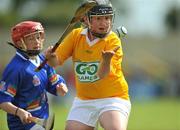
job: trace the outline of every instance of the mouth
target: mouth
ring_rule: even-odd
[[[37,46],[32,49],[34,50],[40,50],[41,48],[41,46]]]
[[[105,28],[99,28],[98,31],[99,29],[99,33],[107,33],[107,29]]]
[[[100,26],[99,30],[102,31],[107,30],[105,28],[101,27]]]

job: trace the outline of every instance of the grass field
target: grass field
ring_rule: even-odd
[[[162,98],[164,99],[153,100],[155,101],[142,102],[132,102],[132,109],[128,127],[128,130],[180,130],[180,104],[178,99],[172,99]],[[63,130],[64,128],[65,121],[68,111],[68,109],[59,105],[54,105],[53,108],[52,108],[56,115],[55,126],[54,130]],[[7,127],[5,118],[5,112],[2,112],[2,110],[0,110],[0,130],[8,130]],[[100,127],[99,130],[102,130]]]

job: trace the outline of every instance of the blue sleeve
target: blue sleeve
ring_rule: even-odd
[[[16,96],[17,91],[17,87],[19,83],[19,79],[18,72],[14,70],[12,65],[9,65],[4,71],[3,76],[2,74],[2,79],[0,81],[0,103],[7,102],[11,102],[14,98],[15,94]]]
[[[56,73],[56,72],[53,68],[49,66],[48,69],[47,73],[48,75],[49,85],[48,83],[47,91],[51,93],[52,94],[57,95],[56,88],[57,85],[61,83],[67,84],[66,83],[63,77]]]
[[[66,83],[63,77],[56,73],[55,69],[52,67],[46,64],[44,67],[45,70],[46,68],[48,78],[49,82],[48,80],[48,85],[46,89],[48,92],[54,95],[57,95],[56,86],[61,83],[67,84]],[[41,60],[44,60],[45,58],[43,54],[39,55]]]

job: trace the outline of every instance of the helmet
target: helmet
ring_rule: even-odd
[[[114,13],[111,2],[108,0],[96,0],[97,4],[98,5],[96,5],[91,9],[90,10],[89,12],[88,10],[88,16],[98,15],[102,16],[101,15],[103,16],[104,15],[114,15]]]
[[[13,27],[12,26],[11,33],[12,40],[14,43],[15,45],[17,42],[18,41],[22,38],[23,38],[27,35],[28,35],[37,31],[44,33],[44,29],[41,24],[42,23],[31,21],[26,21],[22,22],[18,24]]]
[[[87,12],[88,20],[90,21],[92,16],[105,16],[110,15],[112,16],[112,20],[113,20],[114,14],[114,10],[110,1],[108,0],[95,0],[97,4],[98,5],[96,5],[91,9]],[[102,38],[106,36],[109,32],[110,30],[108,32],[101,34],[91,31],[90,27],[89,30],[92,34],[93,35],[97,37]],[[112,24],[111,27],[112,29]]]
[[[12,41],[15,43],[13,43],[14,45],[13,46],[19,50],[20,50],[25,53],[29,56],[39,55],[38,54],[40,53],[41,49],[39,50],[25,50],[19,47],[17,43],[18,41],[22,41],[23,39],[23,38],[36,32],[41,32],[43,36],[44,34],[44,29],[42,25],[40,24],[42,23],[31,21],[24,21],[18,24],[13,27],[12,26],[11,33]]]

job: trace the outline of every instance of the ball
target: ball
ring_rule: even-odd
[[[117,35],[121,38],[126,36],[127,34],[127,29],[123,26],[121,26],[116,29]]]

